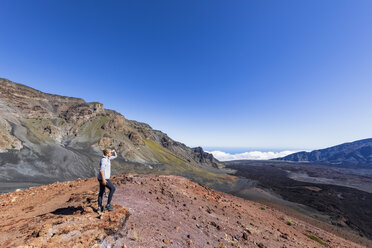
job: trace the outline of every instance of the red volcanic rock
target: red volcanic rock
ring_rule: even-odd
[[[18,247],[24,245],[28,247],[90,247],[96,244],[102,243],[106,237],[120,235],[124,229],[125,223],[130,215],[128,209],[121,206],[115,205],[116,210],[111,212],[104,212],[101,216],[95,212],[96,206],[94,202],[97,197],[94,191],[94,180],[80,180],[72,182],[56,183],[23,191],[20,191],[0,196],[3,214],[1,218],[0,233],[0,247]]]
[[[269,208],[262,212],[260,204],[212,190],[180,176],[142,175],[115,175],[112,180],[117,188],[113,200],[115,210],[111,212],[106,211],[101,214],[96,213],[98,184],[96,178],[57,183],[0,195],[0,204],[2,213],[0,217],[0,247],[125,247],[214,247],[321,247],[322,245],[309,238],[313,236],[318,238],[331,247],[363,247],[297,219],[288,216],[277,210]],[[289,219],[294,223],[290,227],[285,221]]]

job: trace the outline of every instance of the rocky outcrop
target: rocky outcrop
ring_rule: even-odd
[[[92,186],[93,180],[80,180],[71,182],[57,183],[49,185],[30,189],[26,191],[19,191],[1,196],[1,202],[3,213],[1,220],[0,243],[2,247],[20,247],[26,245],[26,247],[92,247],[97,244],[104,243],[108,237],[112,238],[121,237],[125,234],[125,225],[130,215],[129,209],[121,206],[115,205],[116,209],[112,212],[107,212],[101,215],[96,213],[97,207],[97,196],[95,191],[92,191]]]

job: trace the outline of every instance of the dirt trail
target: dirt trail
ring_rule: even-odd
[[[313,226],[303,221],[288,216],[277,210],[272,209],[263,205],[209,189],[182,177],[176,176],[142,175],[123,174],[114,176],[112,180],[117,188],[113,200],[116,209],[110,213],[106,211],[101,215],[95,212],[98,185],[95,178],[52,184],[21,191],[0,195],[0,204],[2,212],[0,219],[0,247],[7,247],[71,247],[147,247],[271,247],[362,247]]]

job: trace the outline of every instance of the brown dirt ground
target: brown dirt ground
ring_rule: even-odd
[[[21,191],[0,195],[1,214],[0,219],[0,247],[145,247],[220,247],[312,247],[364,247],[327,232],[304,221],[287,215],[279,211],[255,202],[248,201],[231,195],[215,191],[182,177],[175,176],[121,174],[114,176],[112,180],[117,188],[113,200],[116,209],[111,212],[106,211],[101,215],[96,212],[98,183],[95,178],[50,184]],[[308,236],[318,239],[321,243],[311,240]]]

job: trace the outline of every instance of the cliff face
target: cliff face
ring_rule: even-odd
[[[277,160],[282,160],[300,162],[316,162],[337,164],[344,165],[372,165],[372,138],[370,138],[342,144],[335,146],[323,149],[316,150],[309,152],[300,152],[292,154],[282,158],[278,158]]]
[[[6,182],[29,181],[33,182],[37,177],[37,182],[44,183],[59,180],[73,179],[79,177],[93,176],[96,172],[97,160],[101,154],[101,149],[108,147],[118,150],[119,158],[115,160],[113,168],[116,172],[134,171],[146,173],[182,174],[189,177],[212,180],[215,174],[204,170],[204,168],[219,168],[223,165],[211,155],[205,152],[200,148],[191,148],[168,137],[165,133],[153,129],[147,124],[130,120],[113,110],[105,109],[101,103],[95,102],[86,102],[80,98],[69,97],[44,93],[24,85],[12,82],[5,79],[0,79],[0,164],[1,168],[0,179]]]

